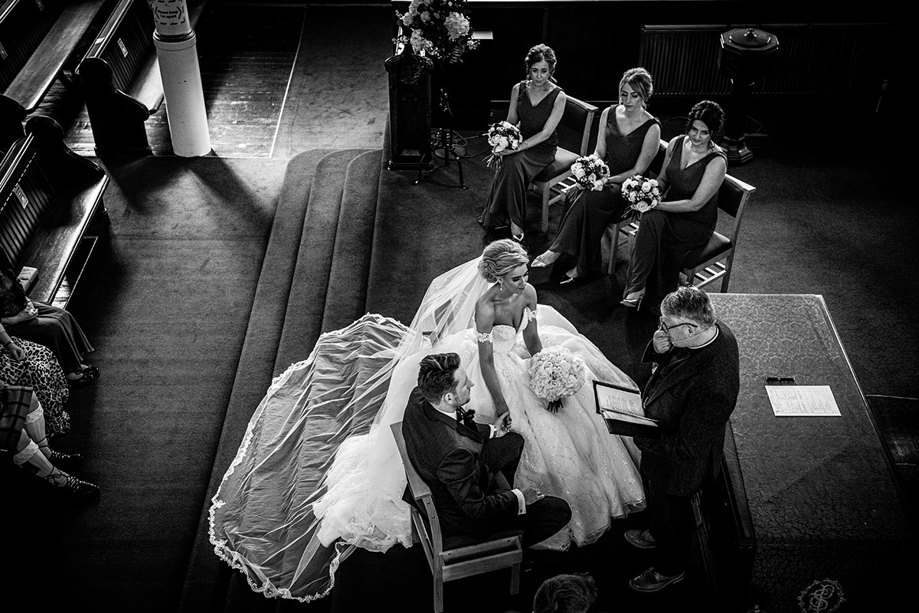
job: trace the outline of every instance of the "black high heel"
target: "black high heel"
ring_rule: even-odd
[[[636,298],[628,299],[630,298],[623,298],[620,302],[621,305],[631,308],[640,309],[642,302],[644,298],[644,292]]]
[[[98,485],[79,479],[56,468],[44,478],[48,484],[56,490],[73,496],[82,497],[87,497],[99,494],[101,491]],[[56,477],[64,475],[65,481],[63,485],[58,485]]]

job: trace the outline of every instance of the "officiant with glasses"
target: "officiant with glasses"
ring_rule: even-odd
[[[730,328],[723,322],[716,319],[710,299],[703,290],[687,284],[667,295],[662,302],[659,327],[644,352],[643,361],[655,363],[656,367],[642,393],[645,415],[658,421],[660,438],[635,437],[634,441],[642,452],[640,468],[645,485],[650,522],[649,529],[625,531],[624,537],[633,547],[653,551],[653,565],[630,581],[630,588],[640,592],[656,592],[684,579],[694,533],[694,520],[691,498],[717,476],[721,467],[726,425],[735,405],[739,389],[739,358],[737,342]]]
[[[496,154],[504,157],[495,172],[485,207],[478,221],[485,229],[501,229],[509,226],[512,238],[520,243],[523,239],[526,220],[527,188],[531,181],[546,167],[554,162],[557,145],[556,129],[563,115],[566,104],[566,95],[553,79],[557,63],[555,52],[546,44],[538,44],[530,49],[525,59],[527,78],[513,86],[510,96],[510,103],[506,121],[519,127],[523,139],[517,149],[506,149]]]

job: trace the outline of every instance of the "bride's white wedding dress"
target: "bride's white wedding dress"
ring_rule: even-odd
[[[406,479],[388,425],[400,421],[409,395],[415,386],[419,360],[430,353],[456,352],[474,385],[468,407],[476,411],[476,421],[489,422],[495,418],[494,405],[482,377],[478,359],[479,334],[472,325],[475,300],[489,285],[478,277],[476,259],[441,276],[432,283],[410,328],[379,315],[367,315],[345,329],[322,335],[308,360],[294,365],[276,379],[253,416],[236,457],[212,500],[210,536],[218,555],[245,573],[254,590],[304,601],[324,596],[332,587],[337,566],[355,546],[382,552],[398,542],[407,547],[412,543],[409,508],[401,499]],[[630,438],[611,435],[595,409],[592,381],[597,379],[635,388],[635,384],[555,310],[541,304],[534,315],[526,308],[519,329],[497,324],[490,333],[495,365],[515,430],[526,439],[514,486],[532,485],[569,502],[573,518],[567,527],[539,546],[560,550],[594,541],[608,529],[612,520],[643,504],[644,495],[637,467],[639,453]],[[529,389],[528,359],[522,333],[535,319],[542,347],[563,346],[585,361],[586,382],[555,414]]]

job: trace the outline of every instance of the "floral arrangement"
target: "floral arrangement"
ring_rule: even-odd
[[[504,158],[497,153],[507,150],[517,150],[523,140],[521,132],[517,126],[506,121],[500,121],[489,126],[488,130],[486,134],[488,143],[491,147],[491,153],[486,160],[486,166],[499,168]]]
[[[623,196],[629,206],[625,213],[624,218],[639,216],[643,213],[655,208],[660,202],[661,196],[659,185],[657,179],[649,179],[639,175],[634,175],[623,182],[621,190]]]
[[[562,405],[563,399],[576,393],[582,386],[585,380],[583,359],[574,355],[564,347],[557,346],[545,348],[531,359],[529,367],[530,380],[529,385],[531,389],[537,397],[548,401],[547,411],[557,412]]]
[[[473,49],[478,45],[478,41],[472,39],[472,31],[469,20],[466,0],[411,0],[408,11],[402,14],[396,12],[397,17],[403,27],[402,32],[394,42],[410,45],[417,54],[422,52],[432,59],[449,63],[458,63],[465,52]],[[411,31],[407,36],[406,31]]]
[[[585,156],[581,156],[572,164],[571,168],[572,174],[579,185],[587,189],[594,191],[599,191],[603,189],[604,185],[603,179],[610,174],[607,164],[595,154]]]

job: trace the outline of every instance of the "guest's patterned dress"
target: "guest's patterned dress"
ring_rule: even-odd
[[[66,433],[70,428],[70,417],[63,407],[69,396],[69,386],[64,372],[54,354],[45,346],[11,336],[11,340],[25,352],[25,359],[17,362],[6,349],[0,349],[0,382],[9,385],[30,386],[39,400],[45,413],[46,430],[49,436]]]

